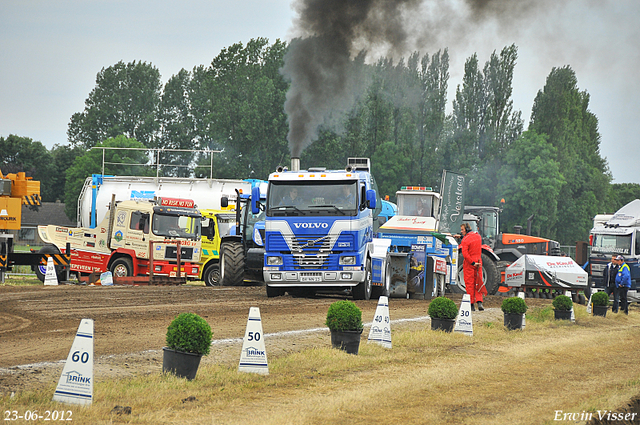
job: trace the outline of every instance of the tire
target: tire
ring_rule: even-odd
[[[266,289],[267,297],[270,298],[282,296],[285,294],[285,290],[286,289],[282,288],[273,287],[267,284]]]
[[[371,263],[371,259],[367,258],[366,262],[365,271],[365,276],[364,281],[355,286],[352,291],[353,298],[356,300],[370,300],[372,291],[372,280]]]
[[[221,246],[220,261],[220,284],[223,286],[243,286],[244,276],[245,256],[242,244],[239,242],[226,242]]]
[[[133,276],[133,265],[132,260],[128,257],[121,257],[114,260],[110,266],[110,270],[114,278],[117,277],[128,277]]]
[[[204,271],[203,276],[203,280],[206,286],[219,286],[221,281],[220,276],[220,268],[218,263],[212,263],[207,265]]]
[[[37,252],[40,254],[61,254],[60,250],[54,245],[46,245]],[[34,271],[38,279],[42,282],[44,282],[46,274],[46,265],[39,265],[34,267]],[[57,266],[56,264],[55,268],[56,274],[59,282],[64,281],[66,277],[63,266]]]
[[[499,275],[496,263],[488,256],[484,253],[481,255],[483,268],[483,279],[488,295],[494,295],[497,291],[499,287]],[[462,261],[460,263],[458,270],[458,274],[457,285],[451,287],[452,293],[466,293]]]

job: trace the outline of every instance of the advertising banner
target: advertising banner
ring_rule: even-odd
[[[463,175],[444,170],[442,180],[441,193],[442,197],[441,204],[438,231],[442,233],[456,234],[460,232],[460,227],[463,222],[465,199],[465,176]]]

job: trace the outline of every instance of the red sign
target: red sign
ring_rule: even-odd
[[[445,274],[447,273],[447,264],[445,260],[441,258],[437,257],[434,257],[435,261],[434,268],[435,266],[435,271],[436,273]]]
[[[179,207],[188,208],[194,208],[195,204],[193,200],[188,199],[172,198],[166,198],[162,197],[164,198],[160,198],[160,205],[163,206]]]

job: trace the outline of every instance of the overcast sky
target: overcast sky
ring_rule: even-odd
[[[164,82],[183,68],[190,70],[201,64],[208,65],[222,48],[258,37],[287,40],[299,33],[294,27],[295,9],[290,0],[187,0],[183,1],[149,0],[126,1],[110,0],[0,0],[0,137],[14,134],[42,142],[47,147],[67,143],[66,132],[71,115],[84,109],[84,102],[95,85],[96,73],[118,62],[146,61],[158,68]],[[606,157],[615,183],[640,182],[640,2],[636,0],[501,1],[493,0],[494,10],[482,19],[462,12],[464,0],[427,0],[422,15],[412,17],[410,25],[433,26],[434,30],[413,47],[423,54],[447,47],[450,55],[449,112],[456,87],[461,82],[465,60],[476,51],[482,66],[493,52],[515,42],[519,56],[513,80],[514,105],[528,122],[535,94],[541,90],[552,67],[571,66],[577,75],[579,88],[591,94],[590,109],[598,118],[601,137],[601,154]],[[501,10],[520,4],[525,6],[523,10]]]

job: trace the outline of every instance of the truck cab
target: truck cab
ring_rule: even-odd
[[[109,212],[96,228],[70,228],[51,225],[38,227],[39,234],[43,241],[61,252],[69,242],[71,253],[70,270],[81,275],[99,272],[111,271],[115,277],[125,277],[151,274],[170,277],[184,276],[188,279],[198,279],[200,255],[201,215],[191,200],[172,198],[164,198],[151,201],[128,201],[116,202],[110,207]],[[153,260],[153,271],[150,270],[151,264]],[[178,259],[181,265],[178,271]]]
[[[355,299],[370,299],[372,290],[371,277],[371,258],[374,218],[380,210],[380,201],[375,181],[369,170],[368,158],[365,165],[354,166],[349,163],[345,170],[327,170],[323,168],[289,171],[282,169],[270,175],[265,208],[265,232],[264,279],[269,297],[283,295],[285,291],[308,294],[313,293],[317,290],[351,290]],[[254,213],[258,212],[254,203]]]
[[[630,301],[639,301],[637,293],[640,285],[640,199],[636,199],[624,206],[619,210],[604,223],[601,222],[606,216],[599,215],[594,218],[594,227],[590,233],[591,253],[589,257],[589,265],[587,270],[594,287],[603,289],[606,285],[603,279],[603,270],[613,255],[623,255],[631,273],[631,286],[628,296]]]

